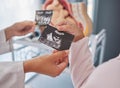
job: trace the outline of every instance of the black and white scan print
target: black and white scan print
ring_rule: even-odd
[[[50,23],[53,12],[52,10],[37,10],[35,16],[35,20],[37,24],[37,25],[41,26],[46,25]]]
[[[69,33],[58,31],[56,28],[49,25],[47,25],[47,26],[43,32],[42,33],[39,39],[39,41],[51,47],[56,49],[57,50],[65,50],[69,49],[70,46],[73,40],[74,36],[74,35],[69,34]]]

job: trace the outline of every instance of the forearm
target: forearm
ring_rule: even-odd
[[[33,68],[34,64],[32,60],[26,60],[28,61],[24,61],[23,65],[24,71],[24,73],[33,72]]]
[[[33,60],[26,60],[28,61],[24,61],[23,65],[24,71],[24,73],[33,72],[33,68],[34,64]]]
[[[42,57],[44,57],[44,56],[41,56],[41,57],[35,57],[35,58],[33,58],[31,60],[27,60],[23,62],[23,67],[24,67],[24,73],[28,73],[28,72],[37,72],[37,73],[41,73],[39,72],[41,67],[42,63],[41,61],[42,60]],[[40,65],[38,66],[38,65]],[[39,68],[38,68],[39,67]]]
[[[88,77],[94,69],[93,63],[92,60],[91,52],[89,51],[88,42],[88,38],[83,38],[83,39],[76,42],[77,43],[72,43],[70,50],[70,57],[69,55],[70,59],[70,70],[73,82],[75,88],[80,88],[85,82]]]

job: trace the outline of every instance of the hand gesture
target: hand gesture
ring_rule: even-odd
[[[68,54],[64,51],[58,51],[54,53],[49,55],[40,56],[35,58],[31,60],[25,61],[24,64],[24,69],[25,73],[28,72],[34,72],[47,75],[54,77],[59,75],[66,67],[68,64]]]
[[[14,36],[22,36],[34,31],[35,26],[35,22],[29,21],[22,21],[24,22],[20,22],[16,23],[9,27],[5,29],[6,36],[7,40]]]
[[[81,29],[76,25],[66,21],[63,21],[59,22],[56,26],[56,28],[60,31],[64,31],[74,35],[75,36],[73,42],[75,42],[83,38],[84,36],[83,31],[82,30],[84,29]]]

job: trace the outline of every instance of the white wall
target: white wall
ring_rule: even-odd
[[[40,8],[40,4],[41,4],[40,0],[0,0],[0,30],[8,26],[13,24],[14,23],[18,21],[30,20],[34,20],[35,16],[35,10],[41,9]]]

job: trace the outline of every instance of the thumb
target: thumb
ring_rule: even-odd
[[[57,60],[56,58],[53,60],[59,61],[57,64],[57,65],[61,71],[64,70],[65,66],[66,67],[68,63],[68,51],[59,51],[55,53],[54,52],[54,57],[57,57]]]
[[[29,26],[25,27],[22,31],[23,35],[25,35],[29,33],[34,32],[35,28],[35,26]]]
[[[66,58],[63,58],[63,61],[57,65],[60,70],[63,71],[66,67],[68,64],[68,57],[64,57]]]
[[[54,59],[58,58],[57,59],[66,57],[66,56],[69,54],[64,51],[58,51],[54,53],[52,54],[54,55],[52,55]]]

